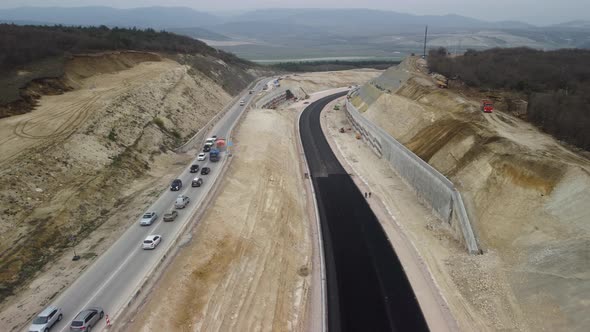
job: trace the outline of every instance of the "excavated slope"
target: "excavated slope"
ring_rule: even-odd
[[[531,125],[500,111],[485,115],[479,111],[477,101],[468,100],[453,91],[438,89],[427,76],[419,72],[416,59],[409,59],[398,68],[390,68],[381,79],[376,79],[362,87],[360,95],[352,102],[369,118],[453,181],[461,191],[472,216],[472,221],[481,245],[487,253],[499,254],[500,262],[493,273],[501,273],[508,283],[516,301],[511,308],[497,310],[514,312],[509,324],[501,324],[501,319],[486,317],[480,302],[481,295],[460,285],[464,299],[470,302],[475,316],[481,315],[490,329],[511,328],[583,331],[590,323],[588,315],[590,292],[590,187],[590,161],[585,157],[569,149]],[[506,306],[506,301],[496,301],[492,306]]]

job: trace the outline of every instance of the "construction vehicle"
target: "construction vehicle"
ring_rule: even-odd
[[[220,151],[216,148],[212,149],[211,150],[209,153],[209,157],[210,161],[215,162],[219,161],[220,155]]]
[[[494,109],[492,100],[484,99],[481,102],[481,110],[485,113],[492,113],[493,109]]]
[[[300,88],[303,93],[304,93],[304,98],[302,99],[309,99],[310,97],[301,86]]]
[[[433,73],[432,76],[436,82],[437,86],[440,88],[448,88],[448,78],[443,75],[437,73]]]

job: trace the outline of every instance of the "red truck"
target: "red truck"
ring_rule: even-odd
[[[493,109],[493,102],[490,100],[485,99],[481,101],[481,110],[485,113],[492,113]]]

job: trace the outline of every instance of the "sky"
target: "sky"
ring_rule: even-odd
[[[0,0],[0,8],[11,8],[25,6],[107,6],[119,8],[129,8],[151,6],[178,6],[189,7],[202,11],[230,11],[266,8],[361,8],[388,10],[421,15],[432,14],[438,15],[455,14],[491,21],[512,20],[517,20],[537,25],[545,25],[580,19],[588,19],[590,15],[590,0],[490,0],[486,1],[468,0],[218,0],[214,1],[208,0]]]

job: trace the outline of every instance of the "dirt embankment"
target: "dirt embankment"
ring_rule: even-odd
[[[282,86],[291,89],[293,93],[299,96],[303,95],[302,89],[309,94],[324,90],[349,86],[363,83],[380,75],[384,71],[373,69],[356,69],[354,70],[350,70],[326,72],[299,73],[286,76],[281,82]]]
[[[52,58],[30,66],[29,70],[21,70],[14,73],[5,73],[5,77],[0,80],[0,85],[7,85],[0,89],[0,118],[31,112],[38,104],[39,99],[43,96],[52,95],[59,95],[80,87],[81,80],[95,75],[111,73],[131,68],[142,62],[153,61],[159,61],[163,60],[158,54],[141,52],[123,51],[70,56],[68,59]],[[10,86],[17,84],[22,84],[26,82],[19,90]]]
[[[456,268],[446,276],[446,282],[454,282],[466,306],[467,318],[489,329],[564,330],[581,331],[590,324],[587,314],[590,305],[587,300],[590,296],[590,225],[587,220],[590,212],[590,161],[583,155],[570,150],[529,124],[500,111],[485,115],[479,111],[478,103],[452,91],[437,89],[429,77],[416,70],[421,60],[411,59],[392,71],[411,71],[410,79],[398,89],[392,88],[387,92],[387,82],[381,81],[379,87],[369,83],[361,89],[360,96],[353,101],[371,119],[449,178],[459,187],[471,212],[472,222],[485,253],[482,257],[472,257],[469,261],[449,259],[448,263]],[[506,282],[513,301],[495,301],[500,295],[487,296],[502,289],[495,287],[479,288],[470,281],[470,270],[486,273]],[[508,305],[512,317],[489,315],[490,311],[505,312]],[[481,264],[489,261],[489,256],[498,256],[495,264]],[[481,298],[488,298],[484,307]]]
[[[290,110],[250,110],[236,134],[232,163],[218,195],[194,231],[190,243],[177,256],[160,281],[128,331],[303,331],[310,285],[311,249],[307,209],[303,185],[303,177],[298,166],[294,123],[298,114]]]
[[[148,203],[153,200],[175,173],[184,167],[190,155],[176,155],[172,149],[194,134],[231,100],[231,96],[200,72],[173,61],[150,54],[133,53],[73,58],[66,66],[66,75],[76,86],[75,90],[59,95],[42,97],[37,108],[32,112],[0,120],[0,269],[0,297],[2,301],[2,326],[12,326],[38,310],[74,279],[78,273],[115,240],[120,231],[136,220]],[[82,255],[82,262],[71,262],[70,252],[76,244],[77,252]],[[37,276],[44,280],[51,279],[52,288],[43,283],[28,283]]]

